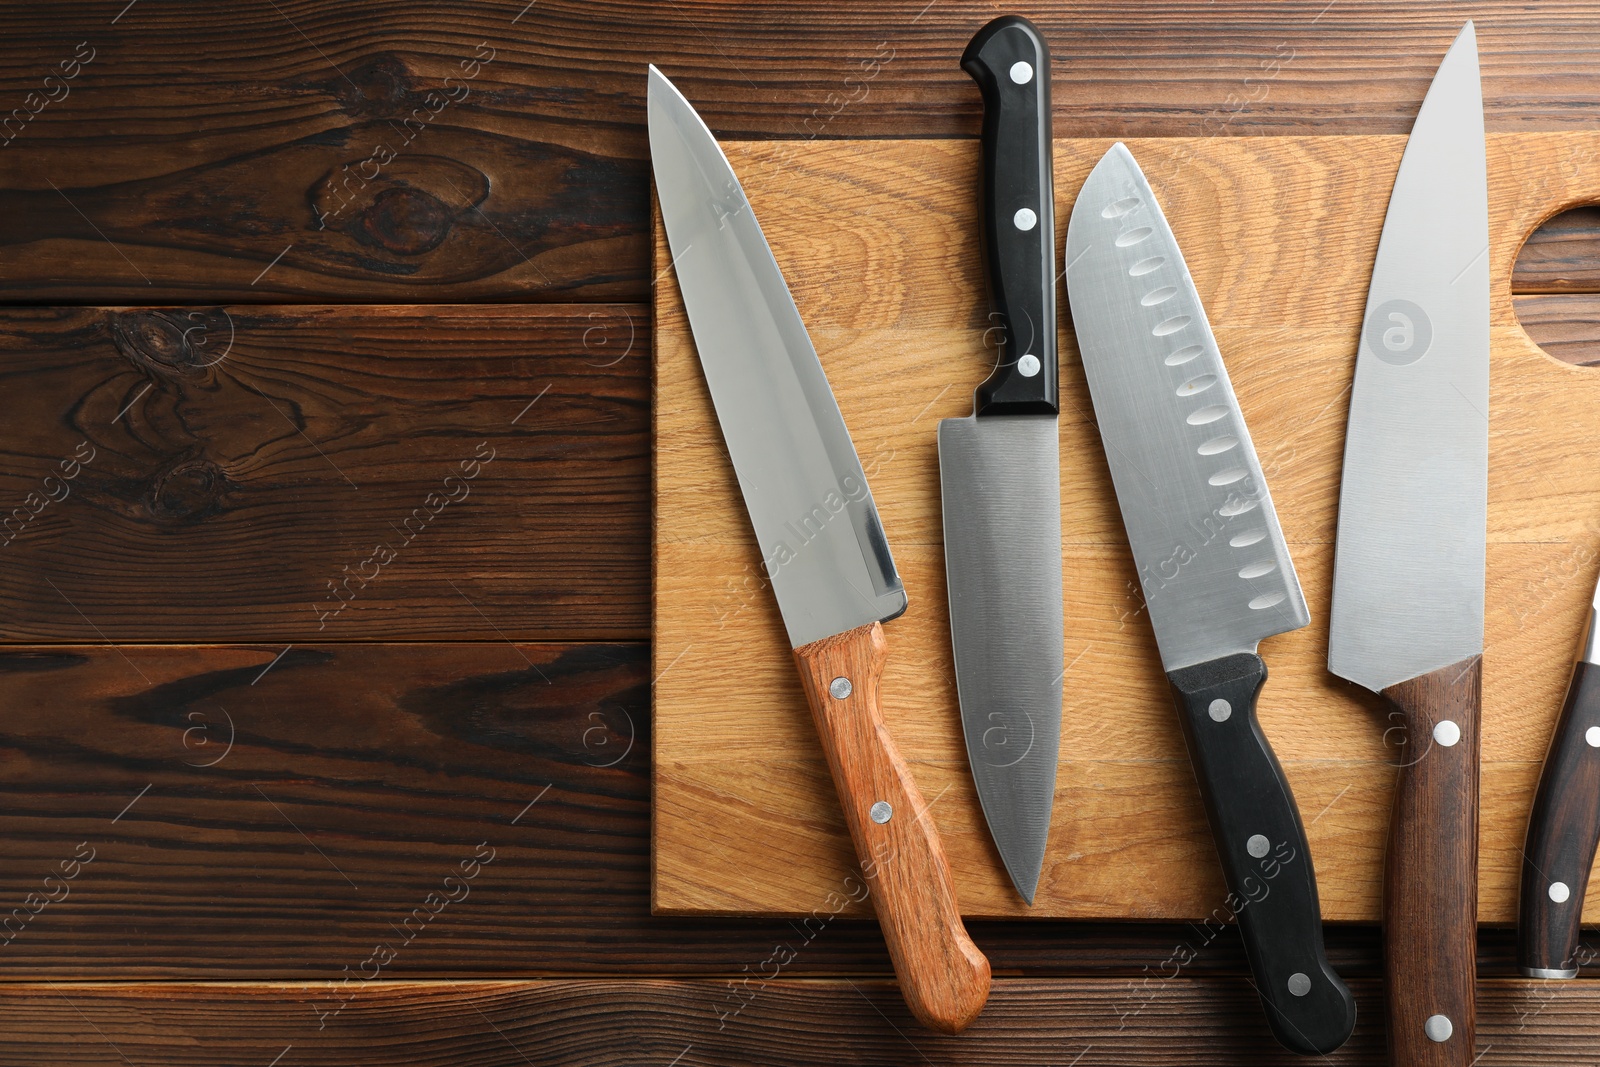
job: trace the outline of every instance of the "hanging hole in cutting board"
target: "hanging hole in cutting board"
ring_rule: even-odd
[[[1525,332],[1549,355],[1562,362],[1585,367],[1600,367],[1600,204],[1572,208],[1545,221],[1521,247],[1513,269],[1512,290],[1516,315]]]

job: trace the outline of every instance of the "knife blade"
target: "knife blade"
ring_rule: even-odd
[[[1117,142],[1096,165],[1076,198],[1067,234],[1068,294],[1080,353],[1124,525],[1217,850],[1270,1029],[1282,1045],[1301,1053],[1329,1053],[1346,1041],[1355,1023],[1355,1000],[1326,959],[1314,869],[1294,795],[1256,717],[1256,700],[1268,672],[1256,649],[1261,639],[1307,625],[1310,617],[1249,433],[1185,260],[1146,179],[1127,147]]]
[[[1044,858],[1054,797],[1062,711],[1063,637],[1053,200],[1049,51],[1035,26],[1019,16],[1004,16],[985,25],[967,46],[961,64],[979,85],[984,101],[982,188],[985,259],[994,313],[1003,334],[997,366],[976,391],[972,416],[941,420],[938,431],[943,529],[953,654],[965,743],[980,802],[998,852],[1018,893],[1032,905]]]
[[[648,77],[648,127],[655,184],[678,283],[720,427],[792,647],[794,657],[861,867],[907,1004],[919,1020],[932,1029],[957,1033],[974,1019],[987,999],[990,966],[964,930],[943,849],[920,792],[883,722],[879,686],[887,650],[881,624],[902,614],[908,603],[855,448],[789,289],[731,166],[704,122],[671,82],[652,65]]]
[[[1597,587],[1569,685],[1542,769],[1523,850],[1518,935],[1518,963],[1523,974],[1531,978],[1564,979],[1576,977],[1579,971],[1579,944],[1582,909],[1600,834],[1600,624],[1600,591]]]
[[[1328,659],[1330,671],[1385,696],[1405,737],[1391,821],[1385,874],[1384,923],[1391,1059],[1396,1063],[1465,1067],[1474,1059],[1477,806],[1486,544],[1489,348],[1488,209],[1483,111],[1474,26],[1468,21],[1443,59],[1415,121],[1394,184],[1376,256],[1356,360],[1342,476]]]

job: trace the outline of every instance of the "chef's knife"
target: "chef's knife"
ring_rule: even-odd
[[[984,101],[982,188],[985,258],[994,314],[1002,336],[997,366],[976,391],[973,415],[940,421],[938,433],[945,553],[954,661],[967,751],[980,802],[999,853],[1018,893],[1032,904],[1043,863],[1054,797],[1061,719],[1063,642],[1053,198],[1048,50],[1035,27],[1022,17],[1006,16],[988,23],[967,46],[961,65],[978,82]]]
[[[1394,184],[1375,260],[1356,361],[1343,465],[1328,662],[1330,671],[1385,696],[1404,735],[1386,862],[1384,913],[1391,1060],[1406,1067],[1466,1067],[1474,1058],[1477,809],[1486,540],[1489,350],[1488,208],[1482,100],[1473,23],[1467,23],[1441,63],[1412,129]]]
[[[1355,1020],[1354,999],[1326,959],[1314,870],[1301,819],[1287,780],[1256,718],[1256,699],[1268,673],[1256,650],[1261,639],[1307,625],[1309,614],[1243,416],[1183,256],[1143,174],[1128,149],[1118,142],[1099,161],[1076,198],[1067,235],[1067,285],[1076,337],[1126,532],[1209,822],[1270,1029],[1285,1047],[1306,1054],[1332,1052],[1350,1036]]]
[[[1585,634],[1543,767],[1523,851],[1518,938],[1518,962],[1523,974],[1533,978],[1562,979],[1577,977],[1579,968],[1578,951],[1582,908],[1600,834],[1600,624],[1600,591],[1597,587]]]
[[[856,451],[793,299],[733,170],[703,121],[667,78],[649,67],[648,124],[655,183],[676,274],[711,398],[791,645],[850,833],[907,1003],[924,1025],[946,1032],[960,1031],[980,1012],[988,993],[990,964],[965,933],[941,844],[922,797],[884,725],[878,687],[887,653],[881,623],[901,615],[908,603]]]

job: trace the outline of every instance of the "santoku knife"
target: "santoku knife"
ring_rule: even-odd
[[[652,66],[649,71],[648,128],[656,188],[679,286],[717,416],[788,636],[852,839],[907,1003],[924,1025],[946,1032],[960,1031],[981,1011],[990,985],[990,965],[965,933],[940,840],[922,797],[884,725],[878,688],[886,654],[881,623],[901,615],[907,600],[858,457],[798,310],[734,172],[704,122],[670,82]]]
[[[967,752],[982,808],[1002,860],[1019,894],[1032,904],[1044,858],[1054,796],[1061,724],[1063,640],[1053,196],[1048,50],[1035,27],[1022,17],[1006,16],[988,23],[967,46],[961,65],[979,83],[984,101],[982,188],[985,257],[994,313],[1002,335],[997,366],[976,391],[973,416],[941,420],[938,431],[944,540],[954,662]]]
[[[1384,913],[1391,1061],[1404,1067],[1464,1067],[1473,1062],[1480,700],[1484,610],[1488,439],[1489,331],[1488,215],[1484,123],[1474,27],[1468,21],[1442,62],[1416,119],[1396,177],[1375,261],[1358,347],[1343,463],[1328,660],[1330,671],[1387,697],[1392,719],[1404,731],[1386,863]]]
[[[1578,957],[1581,915],[1600,832],[1600,624],[1600,591],[1598,587],[1565,699],[1544,763],[1523,850],[1518,941],[1518,966],[1528,978],[1576,978],[1581,961]]]
[[[1326,959],[1312,859],[1290,786],[1256,718],[1256,699],[1268,673],[1256,650],[1261,639],[1307,625],[1309,614],[1238,402],[1183,256],[1146,180],[1128,149],[1119,142],[1096,165],[1077,196],[1067,234],[1067,284],[1073,322],[1110,471],[1148,610],[1230,894],[1269,1026],[1280,1042],[1299,1053],[1328,1053],[1340,1046],[1354,1029],[1355,1001]]]

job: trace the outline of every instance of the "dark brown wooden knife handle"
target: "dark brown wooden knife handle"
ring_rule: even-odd
[[[1600,834],[1600,667],[1581,660],[1575,665],[1567,694],[1542,770],[1523,853],[1518,940],[1518,964],[1525,975],[1542,978],[1569,978],[1577,976],[1581,912]]]
[[[904,997],[912,1013],[928,1028],[947,1033],[961,1032],[980,1013],[990,988],[990,964],[965,931],[942,845],[921,794],[885,726],[880,703],[880,680],[886,659],[886,645],[881,624],[876,622],[793,650],[845,817]]]
[[[1385,875],[1384,932],[1389,1018],[1390,1063],[1397,1067],[1469,1067],[1474,1059],[1481,655],[1386,688],[1382,693],[1394,705],[1405,732],[1391,823]]]

